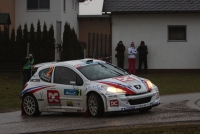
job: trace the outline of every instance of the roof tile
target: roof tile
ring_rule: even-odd
[[[200,0],[104,0],[104,4],[103,11],[106,12],[126,12],[124,11],[131,12],[135,12],[140,11],[138,12],[146,11],[144,12],[153,11],[157,11],[162,12],[168,11],[187,12],[191,11],[200,12]]]

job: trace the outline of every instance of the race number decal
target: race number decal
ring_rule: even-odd
[[[123,76],[122,77],[118,77],[114,78],[116,79],[123,82],[131,81],[135,80],[135,79],[129,76]]]
[[[119,105],[119,104],[118,100],[110,100],[110,107],[118,107]]]
[[[48,71],[46,75],[50,77],[54,68],[55,67],[51,66],[49,71]]]
[[[58,91],[56,90],[47,90],[47,98],[49,106],[57,106],[61,106],[60,97],[60,95]],[[56,108],[58,107],[54,107]]]

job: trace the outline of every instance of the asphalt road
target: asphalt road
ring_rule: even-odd
[[[200,122],[200,93],[193,93],[191,94],[185,94],[165,96],[161,96],[161,105],[152,109],[150,112],[144,113],[133,112],[129,113],[110,113],[101,118],[88,117],[84,117],[83,114],[72,114],[50,113],[43,113],[38,117],[21,116],[20,111],[5,113],[0,113],[0,134],[13,133],[33,133],[37,132],[60,131],[68,130],[85,129],[95,128],[110,127],[123,126],[134,125],[142,125],[142,124],[146,125],[154,123],[159,124],[163,123],[180,122],[186,122],[195,121]]]

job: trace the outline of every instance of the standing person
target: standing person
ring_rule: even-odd
[[[116,57],[117,59],[117,66],[123,69],[124,69],[124,55],[125,47],[122,41],[118,41],[120,42],[118,43],[116,48],[115,51],[117,51]]]
[[[147,58],[148,50],[147,46],[146,46],[144,41],[141,41],[140,45],[137,49],[137,50],[139,53],[139,63],[138,70],[141,71],[142,63],[144,64],[144,70],[146,74],[147,72],[147,67],[148,69],[147,64]]]
[[[31,76],[32,66],[34,62],[34,59],[32,54],[29,54],[28,57],[27,56],[23,62],[22,61],[23,67],[23,86],[30,80]]]
[[[134,45],[134,43],[133,41],[128,49],[128,57],[129,69],[129,73],[132,74],[136,74],[136,57],[137,51]]]

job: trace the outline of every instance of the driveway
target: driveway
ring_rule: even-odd
[[[64,114],[60,113],[43,113],[38,117],[20,116],[21,112],[20,111],[5,113],[0,113],[0,133],[32,133],[36,132],[59,131],[67,130],[88,129],[93,128],[112,127],[132,125],[139,125],[144,124],[146,125],[154,123],[160,123],[183,122],[200,121],[200,93],[192,93],[190,94],[183,94],[175,95],[161,96],[161,105],[152,109],[150,112],[144,113],[133,112],[125,113],[110,113],[101,118],[88,117],[84,117],[83,114],[72,114],[68,113]]]

